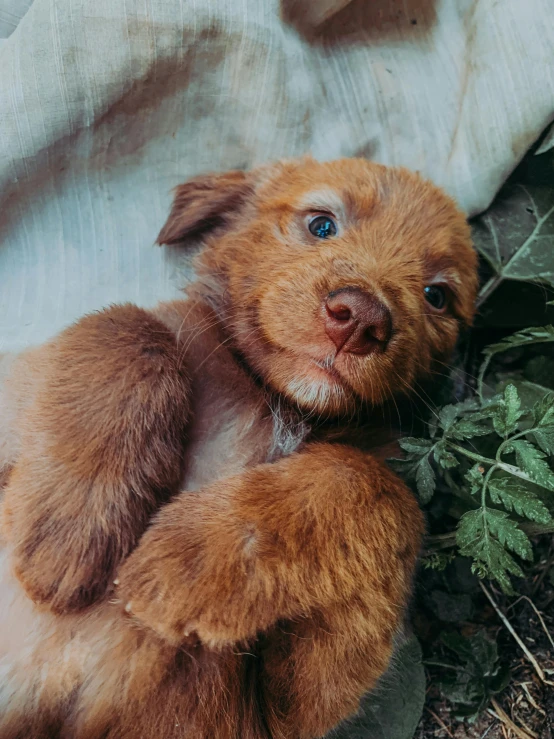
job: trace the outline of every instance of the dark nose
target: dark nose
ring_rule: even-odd
[[[347,287],[330,293],[325,302],[325,329],[328,336],[334,343],[338,351],[362,355],[384,351],[391,336],[392,328],[392,321],[389,309],[374,296],[358,288],[352,287]]]

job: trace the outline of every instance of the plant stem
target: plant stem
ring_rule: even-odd
[[[486,355],[479,369],[477,380],[477,391],[482,405],[483,403],[483,387],[485,374],[490,362],[492,355]]]
[[[470,451],[460,446],[449,441],[447,441],[447,446],[470,459],[488,465],[492,465],[496,468],[507,472],[512,475],[531,483],[536,484],[534,480],[517,467],[494,459],[488,458]],[[508,443],[512,440],[508,438],[507,442],[503,442],[503,444]]]
[[[475,461],[485,463],[483,464],[493,465],[497,464],[495,459],[488,458],[478,454],[470,451],[452,442],[446,441],[447,444],[450,448]]]
[[[481,508],[483,512],[483,531],[487,548],[489,545],[489,528],[486,515],[485,514],[487,508],[486,501],[486,495],[490,478],[492,474],[497,468],[499,464],[493,464],[489,469],[485,476],[482,484],[481,495]]]
[[[504,451],[505,447],[514,441],[536,430],[535,428],[531,428],[519,432],[515,434],[501,443],[497,451],[496,455],[496,459],[497,463],[502,464],[501,457]]]

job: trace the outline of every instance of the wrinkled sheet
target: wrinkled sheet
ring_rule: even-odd
[[[171,187],[200,171],[252,166],[263,161],[311,152],[316,157],[360,156],[417,169],[447,189],[470,215],[485,209],[511,170],[554,117],[554,0],[242,0],[0,0],[0,350],[15,350],[44,339],[86,311],[121,300],[148,305],[176,295],[189,270],[186,262],[152,245],[169,206]]]

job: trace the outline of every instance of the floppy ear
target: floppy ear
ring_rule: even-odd
[[[237,170],[219,174],[212,174],[201,176],[177,187],[169,216],[157,239],[157,244],[175,244],[190,239],[197,239],[215,228],[226,225],[253,193],[252,179],[248,173]]]

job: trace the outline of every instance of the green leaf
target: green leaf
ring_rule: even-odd
[[[518,422],[525,412],[521,410],[521,402],[516,387],[512,384],[508,384],[505,389],[503,395],[496,405],[492,417],[494,428],[499,435],[505,438],[516,431],[518,427]]]
[[[444,469],[451,469],[459,465],[459,461],[446,447],[445,441],[441,441],[436,443],[433,452],[434,460]]]
[[[429,460],[429,455],[426,455],[418,464],[416,471],[416,483],[421,503],[425,505],[430,501],[435,491],[436,484],[435,481],[435,474]]]
[[[465,474],[465,479],[469,482],[470,486],[470,491],[473,495],[481,491],[483,485],[484,477],[485,470],[481,463],[477,463]]]
[[[434,439],[436,435],[439,426],[444,431],[448,431],[453,423],[461,416],[469,412],[476,411],[479,407],[479,403],[478,399],[474,397],[470,397],[459,403],[447,405],[441,408],[436,415],[429,420],[428,427],[431,438]]]
[[[432,442],[427,439],[422,439],[410,437],[405,437],[399,440],[399,446],[406,451],[412,454],[421,455],[427,454],[430,450],[432,446]]]
[[[497,674],[498,668],[498,651],[496,643],[489,638],[484,630],[480,630],[470,637],[466,637],[456,632],[443,632],[441,635],[441,640],[445,646],[459,656],[463,662],[471,663],[481,676],[493,676]]]
[[[491,429],[476,422],[470,418],[460,420],[452,426],[451,426],[448,432],[448,436],[458,440],[463,440],[479,436],[483,436],[491,433]]]
[[[554,454],[554,427],[550,426],[550,427],[541,428],[533,430],[533,437],[544,453],[549,456]]]
[[[489,263],[498,277],[504,279],[554,281],[554,251],[552,247],[554,240],[554,188],[546,184],[542,185],[531,182],[521,184],[510,181],[502,188],[491,209],[474,223],[473,237],[476,247]],[[545,166],[554,162],[554,151],[544,154]]]
[[[454,552],[445,553],[441,552],[434,552],[423,557],[421,561],[422,566],[426,569],[441,571],[445,570],[447,566],[453,562],[456,556]]]
[[[517,347],[525,346],[537,343],[546,343],[554,341],[554,327],[550,325],[542,327],[530,327],[517,332],[503,339],[498,343],[490,345],[484,349],[483,353],[484,359],[479,370],[478,377],[478,384],[479,396],[483,399],[484,380],[489,364],[493,356],[497,354],[508,350]]]
[[[416,459],[409,458],[387,458],[387,465],[395,472],[402,477],[405,482],[409,483],[415,479],[415,472],[418,463]]]
[[[454,715],[467,720],[473,720],[489,701],[491,696],[497,693],[505,687],[510,673],[503,668],[498,659],[498,651],[496,643],[487,636],[483,629],[468,637],[454,632],[441,634],[441,641],[459,660],[461,664],[453,664],[451,669],[438,681],[438,685],[445,697],[455,704]],[[441,663],[446,663],[442,656]]]
[[[459,408],[455,405],[448,405],[441,408],[438,415],[440,425],[443,430],[447,431],[458,416],[459,412]]]
[[[500,382],[497,388],[499,392],[503,392],[507,384],[513,384],[517,389],[521,402],[523,408],[527,409],[527,414],[532,415],[534,405],[541,400],[544,396],[550,392],[550,388],[525,380],[520,380],[512,377],[509,382]]]
[[[465,706],[473,706],[473,710],[464,712],[464,716],[471,717],[475,716],[479,711],[483,694],[482,686],[476,678],[466,671],[458,670],[454,676],[447,675],[437,681],[439,689],[446,699],[455,704],[461,704]]]
[[[536,402],[533,410],[534,414],[534,424],[541,427],[550,426],[554,427],[554,393],[548,393],[541,398],[540,400]]]
[[[491,357],[496,354],[518,347],[527,346],[538,343],[545,343],[554,342],[554,326],[549,325],[542,327],[531,327],[524,329],[504,338],[500,342],[487,346],[483,351],[484,357]]]
[[[491,534],[496,535],[500,543],[526,560],[532,560],[532,550],[530,542],[527,536],[519,527],[516,521],[510,518],[507,512],[489,508],[484,511]]]
[[[387,462],[392,469],[401,475],[404,480],[409,483],[415,482],[420,501],[424,505],[430,501],[434,493],[436,485],[435,480],[435,474],[429,459],[432,448],[420,459],[415,453],[410,453],[407,459],[388,459]],[[423,440],[415,439],[409,441],[427,441]]]
[[[525,487],[520,481],[512,477],[493,478],[489,479],[488,489],[491,499],[494,503],[503,505],[509,513],[513,510],[521,516],[536,522],[546,524],[552,520],[550,513],[545,505],[530,489]]]
[[[515,452],[518,466],[537,484],[549,490],[554,491],[554,474],[545,460],[545,454],[528,441],[519,439],[512,442],[511,446]]]
[[[328,735],[328,739],[397,739],[412,739],[422,714],[426,688],[425,671],[422,662],[421,648],[416,638],[412,636],[398,648],[393,656],[390,667],[378,684],[377,688],[369,693],[362,699],[359,711],[352,717],[344,721]]]
[[[512,595],[513,591],[508,574],[523,576],[521,568],[506,550],[506,546],[527,560],[532,556],[531,546],[526,536],[518,527],[516,522],[509,519],[508,513],[485,508],[482,508],[465,513],[460,519],[456,533],[456,539],[462,555],[473,558],[472,571],[480,577],[490,577],[497,580],[504,592]]]

